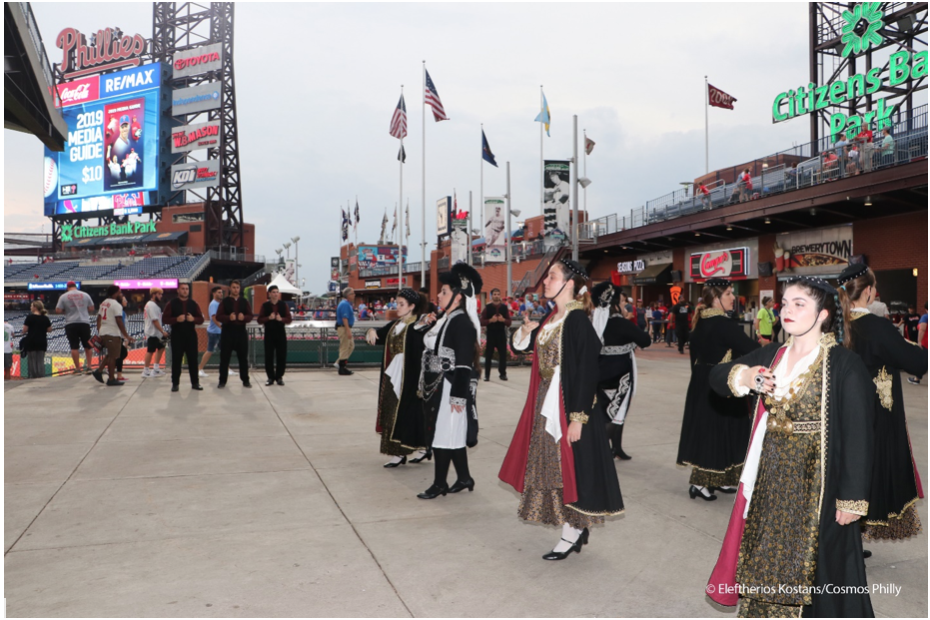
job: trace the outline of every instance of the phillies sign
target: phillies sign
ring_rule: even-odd
[[[172,153],[176,154],[200,149],[215,148],[219,147],[220,127],[220,120],[178,127],[172,133]]]
[[[142,34],[124,35],[120,29],[103,29],[92,35],[90,45],[87,44],[86,37],[75,28],[65,28],[58,35],[56,39],[57,46],[62,49],[63,55],[60,67],[64,79],[68,80],[108,70],[141,66],[141,55],[146,51],[147,43]]]
[[[748,276],[748,269],[749,249],[745,247],[733,249],[716,250],[700,253],[691,254],[689,264],[689,273],[692,279],[706,279],[716,277],[724,277],[739,278]]]

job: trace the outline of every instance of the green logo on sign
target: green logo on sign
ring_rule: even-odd
[[[63,224],[61,227],[61,238],[62,242],[69,242],[73,240],[73,224]]]
[[[849,56],[851,52],[856,55],[868,50],[871,45],[876,47],[882,43],[883,37],[877,32],[883,25],[883,13],[880,8],[881,2],[865,2],[856,5],[852,11],[844,11],[842,15],[845,22],[842,27],[841,42],[846,44],[841,54],[845,58]]]

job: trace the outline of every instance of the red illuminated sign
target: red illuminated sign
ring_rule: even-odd
[[[700,280],[715,277],[744,278],[748,275],[748,261],[749,253],[748,248],[738,248],[734,249],[717,250],[701,253],[691,254],[689,264],[689,273],[692,279]]]
[[[60,102],[56,100],[56,107],[64,107],[84,103],[89,103],[99,99],[99,78],[93,77],[68,82],[57,86]]]
[[[107,70],[141,66],[141,55],[146,51],[146,40],[141,34],[123,35],[119,29],[102,29],[92,36],[90,46],[86,41],[86,37],[75,28],[65,28],[57,36],[56,43],[63,53],[60,69],[65,79],[71,79]]]

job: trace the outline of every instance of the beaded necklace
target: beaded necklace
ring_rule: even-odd
[[[773,395],[767,394],[764,398],[766,408],[769,412],[767,423],[767,430],[789,434],[793,433],[794,427],[792,420],[788,419],[788,414],[792,408],[795,408],[806,393],[814,373],[821,365],[826,347],[820,345],[820,350],[815,359],[804,373],[797,377],[790,385],[787,395],[781,399],[775,399]]]

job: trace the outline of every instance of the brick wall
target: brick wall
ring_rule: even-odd
[[[906,269],[918,268],[917,287],[917,302],[921,308],[928,298],[928,235],[928,211],[874,219],[855,221],[853,228],[853,253],[866,255],[870,267],[875,271]]]

